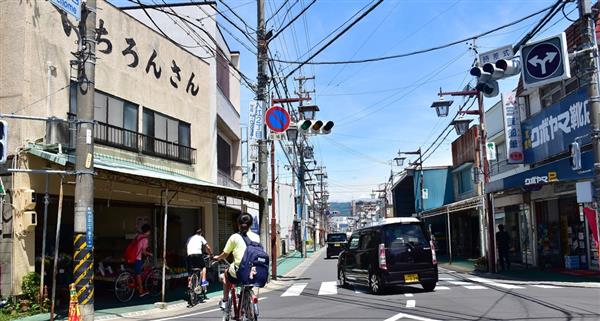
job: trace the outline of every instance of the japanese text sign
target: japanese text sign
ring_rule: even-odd
[[[510,164],[514,164],[523,163],[524,156],[523,151],[521,124],[519,108],[517,103],[516,92],[512,90],[512,92],[503,93],[502,96],[503,116],[504,116],[506,149],[507,163]]]
[[[522,122],[522,127],[524,138],[524,154],[526,163],[533,163],[541,161],[558,154],[569,150],[569,144],[579,137],[581,138],[580,143],[585,144],[590,142],[589,131],[590,133],[590,113],[588,102],[587,89],[584,87],[569,95],[559,102],[543,110],[534,116]]]
[[[513,58],[513,50],[511,45],[507,45],[487,52],[481,53],[479,56],[479,61],[482,65],[488,63],[492,63],[497,61],[500,59],[509,59]]]

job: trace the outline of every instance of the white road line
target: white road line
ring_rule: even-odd
[[[474,278],[469,278],[470,280],[488,285],[502,288],[507,289],[523,289],[524,287],[509,284],[501,283],[496,282],[488,279],[473,277]]]
[[[467,285],[471,285],[473,284],[469,282],[457,281],[448,281],[448,283],[455,285],[465,286]]]
[[[307,285],[309,284],[307,283],[296,283],[288,288],[281,296],[282,297],[299,296]]]
[[[466,288],[472,290],[487,289],[489,288],[479,285],[472,285],[470,286],[463,286]]]
[[[553,289],[562,288],[562,287],[551,285],[545,285],[542,284],[538,285],[530,285],[532,286],[540,288],[549,289]]]
[[[439,280],[444,281],[451,281],[456,280],[455,278],[445,277],[442,277],[438,278]]]
[[[385,321],[396,321],[400,319],[405,318],[420,321],[439,321],[441,320],[432,319],[414,315],[412,315],[404,313],[400,313],[398,314],[393,316],[389,318],[384,320]]]
[[[411,297],[415,296],[411,293],[407,293],[403,295],[406,297]]]
[[[319,290],[318,295],[333,295],[337,294],[337,281],[332,281],[330,282],[322,282]]]
[[[207,310],[194,313],[181,315],[177,316],[159,319],[153,320],[156,321],[163,321],[176,319],[183,318],[187,317],[192,316],[210,313],[212,312],[221,311],[220,307],[215,309]]]
[[[407,300],[406,305],[407,308],[414,308],[416,305],[416,300]]]
[[[446,286],[438,286],[434,289],[437,290],[450,290],[450,288]]]

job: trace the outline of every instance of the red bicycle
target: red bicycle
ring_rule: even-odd
[[[134,274],[132,268],[126,268],[121,271],[115,280],[114,289],[116,298],[121,302],[127,302],[131,300],[136,291],[137,287]],[[146,258],[142,273],[142,279],[144,283],[144,286],[151,296],[157,296],[161,294],[162,278],[162,273],[160,269],[151,265],[148,259]]]
[[[238,286],[232,284],[228,290],[230,293],[228,300],[223,311],[223,321],[235,320],[246,321],[257,321],[259,313],[258,304],[258,296],[254,294],[253,285],[239,285],[239,294],[236,290]],[[219,266],[219,273],[220,277],[225,277],[223,273],[228,273],[227,270],[230,264],[224,261]]]

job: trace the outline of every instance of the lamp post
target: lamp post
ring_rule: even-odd
[[[483,103],[482,91],[476,90],[469,90],[449,92],[443,92],[441,88],[437,96],[451,96],[476,97],[478,101],[478,110],[459,111],[459,114],[479,115],[479,151],[480,155],[478,164],[483,173],[484,179],[479,182],[481,184],[480,189],[483,196],[483,202],[482,206],[483,212],[483,216],[487,218],[488,232],[488,266],[489,272],[496,272],[495,261],[494,219],[491,213],[490,197],[485,192],[485,184],[489,182],[489,169],[487,160],[486,147],[487,133],[485,127],[485,113]],[[459,135],[466,133],[470,120],[462,119],[455,120],[451,123]]]

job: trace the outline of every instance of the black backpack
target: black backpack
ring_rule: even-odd
[[[264,287],[267,282],[269,266],[269,257],[260,244],[251,240],[247,235],[240,233],[247,247],[237,272],[237,278],[240,285],[252,285],[258,287]]]

